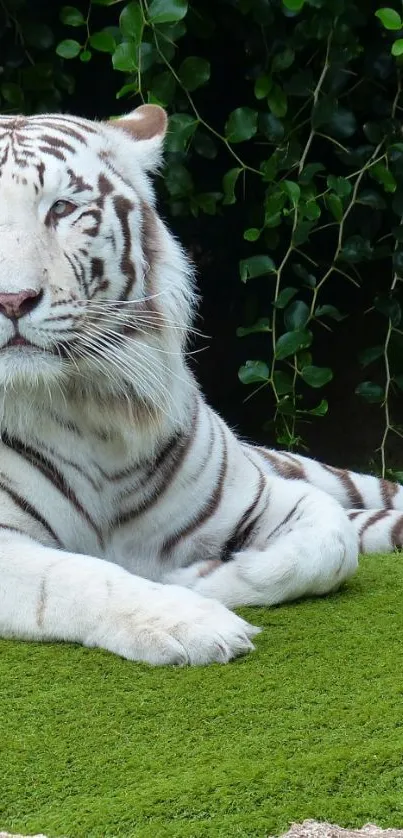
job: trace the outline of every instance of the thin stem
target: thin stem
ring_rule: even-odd
[[[329,68],[329,54],[332,35],[332,31],[328,37],[327,42],[325,60],[318,82],[313,93],[313,110],[316,107],[321,89],[326,75]],[[301,174],[314,137],[316,132],[312,126],[310,132],[304,151],[299,162],[298,173]]]

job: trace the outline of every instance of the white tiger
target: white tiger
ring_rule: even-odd
[[[155,106],[145,106],[107,125],[65,115],[0,118],[0,635],[46,640],[61,639],[104,648],[132,660],[161,664],[224,662],[253,648],[251,639],[258,631],[226,608],[245,604],[268,605],[335,590],[356,571],[358,550],[388,550],[401,543],[403,523],[403,488],[385,481],[340,471],[298,456],[275,453],[243,443],[205,403],[186,364],[184,349],[193,303],[191,271],[182,250],[156,213],[148,172],[158,167],[166,124],[165,112]]]

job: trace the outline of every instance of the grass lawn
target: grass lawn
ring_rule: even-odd
[[[74,646],[0,641],[0,690],[1,698],[0,829],[78,838],[166,838],[216,838],[262,838],[286,829],[291,822],[311,818],[357,827],[370,820],[384,826],[403,827],[403,556],[393,555],[362,558],[360,571],[343,592],[333,597],[272,609],[242,609],[243,615],[265,628],[254,654],[229,665],[189,669],[153,669],[121,660],[109,654]]]

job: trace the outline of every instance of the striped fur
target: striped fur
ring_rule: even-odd
[[[117,123],[94,123],[66,115],[0,118],[0,633],[4,636],[70,640],[105,648],[131,659],[159,663],[226,661],[253,648],[251,639],[257,631],[226,608],[243,604],[267,605],[334,590],[356,570],[358,552],[400,548],[403,536],[403,489],[389,482],[324,466],[303,457],[270,451],[241,442],[205,403],[186,364],[185,344],[193,308],[192,274],[181,249],[158,216],[148,173],[158,166],[167,121],[162,110],[145,105]]]

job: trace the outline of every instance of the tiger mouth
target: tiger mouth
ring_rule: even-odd
[[[3,347],[0,348],[0,352],[10,348],[27,349],[33,350],[45,354],[51,354],[57,356],[57,357],[68,358],[68,354],[64,345],[60,343],[56,345],[45,347],[41,346],[30,341],[26,338],[19,334],[15,334]]]
[[[11,338],[3,348],[6,349],[10,347],[19,346],[38,348],[33,344],[29,341],[20,335],[16,335]]]

